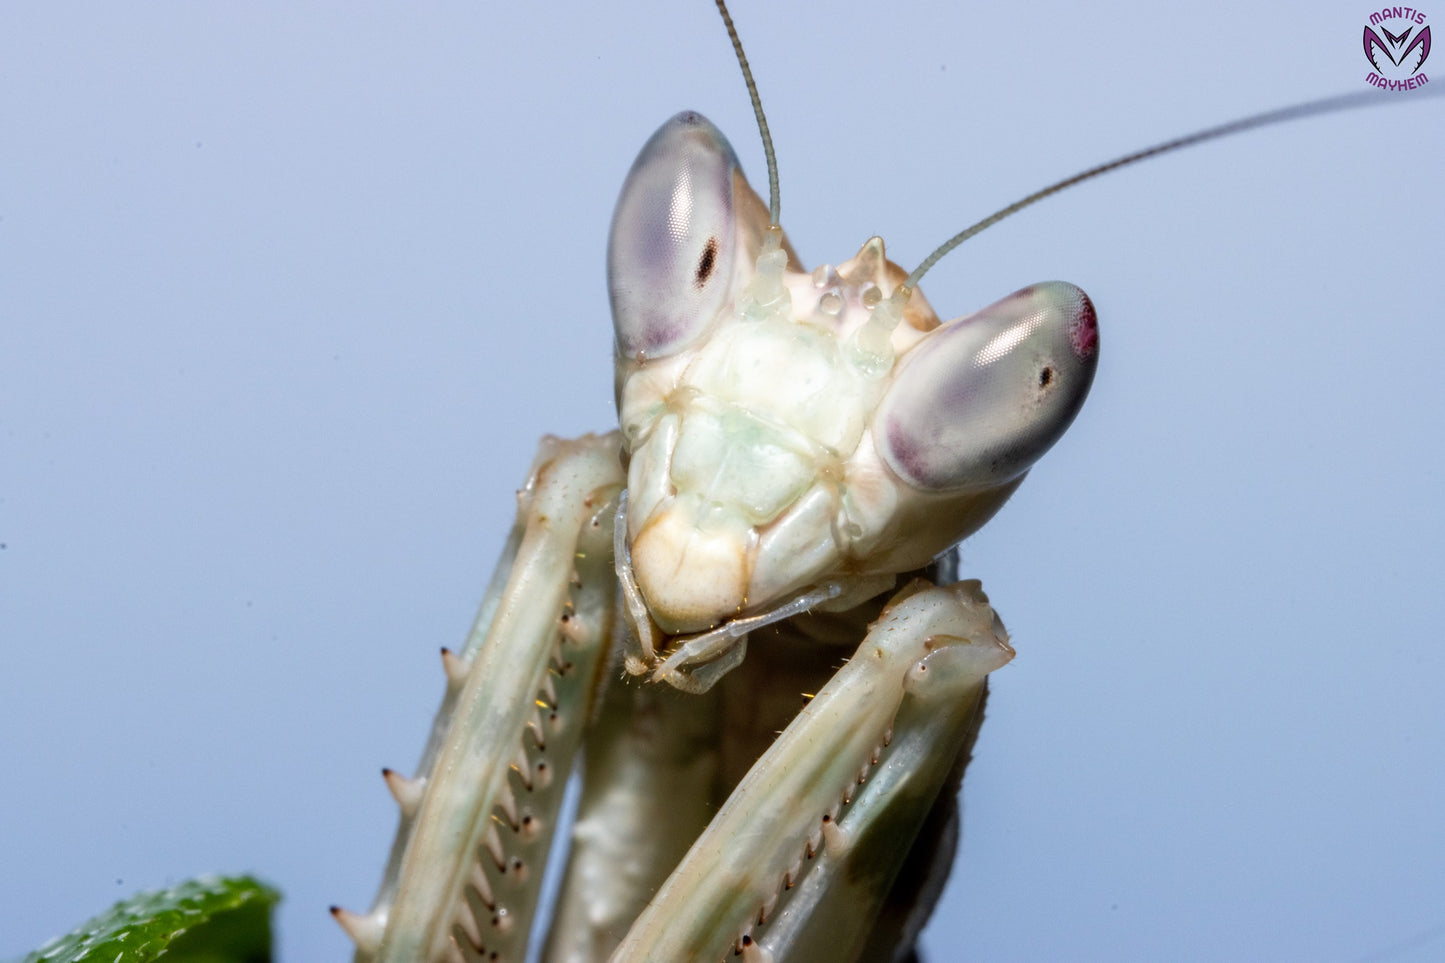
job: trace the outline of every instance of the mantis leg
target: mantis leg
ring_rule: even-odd
[[[616,624],[611,545],[616,499],[623,485],[616,434],[567,441],[546,439],[520,496],[517,526],[466,647],[458,654],[443,653],[449,684],[416,779],[386,776],[402,808],[402,821],[380,892],[368,915],[333,912],[356,941],[360,961],[521,960],[563,788],[606,669]]]
[[[919,580],[889,604],[855,653],[753,766],[621,942],[612,960],[720,960],[735,951],[752,960],[855,959],[862,953],[902,862],[970,734],[987,673],[1013,657],[1002,626],[975,581],[937,588]]]
[[[975,581],[939,588],[918,579],[879,612],[879,601],[845,614],[812,614],[756,632],[755,654],[710,693],[685,693],[641,681],[607,686],[620,618],[612,572],[612,524],[622,483],[614,435],[571,441],[546,440],[520,497],[517,524],[465,648],[444,656],[449,685],[416,779],[386,774],[403,814],[377,904],[364,916],[336,912],[358,944],[357,961],[522,959],[566,775],[586,733],[586,781],[546,958],[558,961],[716,959],[734,951],[757,960],[847,959],[910,943],[931,899],[894,878],[969,739],[986,673],[1011,658],[1004,631]],[[853,659],[837,672],[838,638],[857,638],[859,622],[878,617]],[[941,832],[951,832],[946,802]]]

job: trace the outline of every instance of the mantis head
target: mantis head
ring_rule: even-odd
[[[666,633],[702,632],[736,617],[758,614],[822,584],[834,585],[835,605],[850,604],[892,585],[894,574],[921,567],[987,522],[1076,417],[1093,379],[1099,350],[1094,307],[1079,288],[1054,281],[1024,289],[975,314],[943,323],[874,237],[847,261],[806,272],[746,181],[730,144],[708,120],[688,111],[666,122],[643,148],[624,185],[611,228],[607,270],[616,335],[616,394],[628,465],[629,504],[626,531],[632,574],[653,620]]]

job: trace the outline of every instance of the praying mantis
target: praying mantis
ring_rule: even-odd
[[[1441,519],[1428,490],[1441,409],[1426,352],[1439,245],[1438,126],[1429,107],[1349,114],[1235,139],[1081,188],[971,244],[929,277],[928,296],[945,313],[962,313],[1045,276],[1080,282],[1100,304],[1110,350],[1088,412],[998,519],[965,547],[965,574],[979,576],[1009,622],[1022,657],[999,677],[969,791],[961,866],[941,915],[964,935],[929,934],[938,959],[960,944],[979,956],[1144,955],[1190,943],[1202,957],[1250,951],[1365,953],[1428,929],[1439,876],[1440,832],[1428,808],[1439,736],[1431,554]],[[602,428],[610,417],[599,252],[616,186],[643,138],[677,108],[705,109],[760,176],[743,99],[709,8],[667,13],[666,42],[603,41],[618,12],[577,13],[554,58],[569,93],[546,105],[477,104],[478,94],[555,61],[517,43],[434,90],[452,112],[428,128],[373,106],[369,124],[406,143],[417,182],[445,174],[485,215],[462,217],[437,192],[372,208],[391,168],[333,166],[320,197],[285,189],[286,225],[315,223],[300,251],[359,240],[339,261],[365,270],[296,272],[305,259],[226,258],[223,291],[258,285],[272,302],[247,304],[273,346],[263,353],[238,337],[211,392],[178,377],[122,380],[106,351],[71,353],[65,388],[83,397],[100,376],[145,430],[119,429],[133,453],[92,443],[108,483],[80,486],[83,463],[52,458],[71,427],[110,422],[31,420],[61,440],[23,460],[55,497],[24,502],[28,526],[77,515],[101,533],[38,572],[21,529],[6,541],[20,621],[5,742],[37,786],[33,803],[6,803],[8,866],[32,837],[40,849],[5,900],[3,953],[24,949],[115,889],[177,872],[176,862],[268,868],[291,892],[283,933],[295,958],[337,957],[343,942],[317,910],[349,879],[362,899],[392,817],[373,767],[409,764],[438,686],[429,651],[458,637],[489,564],[535,434]],[[786,226],[807,258],[836,258],[877,229],[906,263],[976,213],[1090,162],[1185,129],[1354,84],[1359,10],[1343,5],[1278,12],[1290,29],[1248,44],[1249,13],[1137,9],[1031,10],[1028,24],[970,22],[967,31],[910,10],[908,45],[862,47],[869,14],[843,7],[812,28],[840,64],[823,85],[818,58],[791,79],[796,40],[746,30],[782,150]],[[216,456],[237,480],[218,488],[238,527],[219,529],[164,481],[122,467],[159,450],[147,438],[186,442],[187,409],[228,437]],[[881,188],[838,201],[862,176],[836,139],[848,105],[865,101],[915,118]],[[224,749],[178,741],[185,762],[133,763],[136,738],[204,713]],[[108,730],[68,738],[33,723],[78,691],[107,711]],[[516,442],[496,438],[498,377],[513,368],[530,387]],[[512,185],[539,164],[575,192],[556,212]],[[311,495],[269,511],[252,493],[283,463]],[[132,601],[106,609],[59,604],[76,582],[117,587]],[[193,370],[214,355],[179,322],[138,343],[172,342]],[[176,681],[117,682],[143,642]],[[410,331],[395,348],[364,348],[350,321],[375,316],[374,328]],[[417,77],[475,59],[432,48],[407,64]],[[277,111],[295,91],[285,74],[249,96]],[[316,639],[337,639],[324,673],[295,662]],[[512,135],[459,142],[457,112]],[[110,298],[112,318],[192,318]],[[403,391],[394,359],[427,354],[426,375]],[[287,340],[314,315],[342,318],[317,342]],[[77,657],[62,678],[42,643],[74,639]],[[495,314],[543,319],[514,334],[474,319]],[[175,242],[150,263],[220,254]],[[371,429],[384,411],[407,426],[403,438]],[[249,788],[263,801],[198,811]],[[322,103],[358,109],[341,81]],[[333,229],[381,219],[387,236]],[[455,23],[416,40],[478,35]],[[342,141],[336,155],[360,166],[361,142]],[[520,37],[520,24],[491,19],[491,35]],[[1144,39],[1117,47],[1120,24],[1137,25]],[[290,132],[326,113],[309,99]],[[256,183],[291,185],[281,164]],[[298,300],[321,284],[326,311]],[[278,765],[282,743],[313,747]],[[35,821],[45,811],[68,814],[63,828]],[[232,690],[215,710],[217,672]],[[435,336],[406,325],[438,317]],[[238,393],[248,404],[195,404]],[[208,130],[202,157],[226,145]],[[365,78],[358,57],[339,76]]]

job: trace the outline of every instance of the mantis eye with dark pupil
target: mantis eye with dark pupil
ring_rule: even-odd
[[[696,113],[684,112],[667,121],[643,147],[625,182],[613,218],[608,251],[608,283],[619,354],[637,359],[667,356],[688,346],[700,337],[726,303],[736,240],[733,188],[738,161],[726,139],[711,123]]]

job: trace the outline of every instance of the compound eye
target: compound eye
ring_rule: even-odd
[[[608,256],[608,282],[619,356],[642,360],[673,354],[692,342],[707,329],[727,300],[736,245],[733,177],[739,166],[736,155],[720,131],[698,113],[683,112],[666,122],[644,145],[625,182],[612,220]]]
[[[1081,408],[1094,376],[1098,352],[1098,328],[1093,306],[1081,289],[1059,281],[1024,289],[974,315],[945,324],[908,353],[873,418],[874,439],[891,469],[908,484],[923,491],[942,492],[995,487],[1021,476],[1061,437]]]

